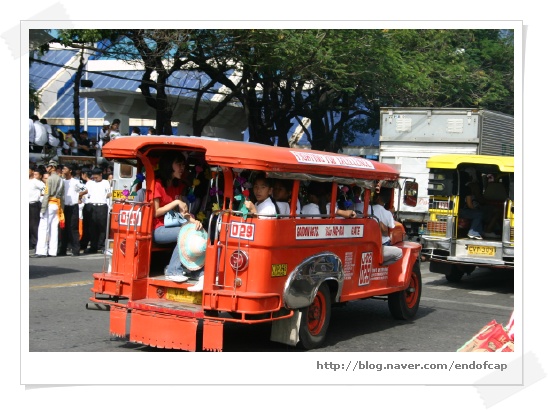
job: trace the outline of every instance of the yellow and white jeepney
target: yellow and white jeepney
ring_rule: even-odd
[[[430,170],[428,190],[429,198],[429,219],[425,225],[421,227],[420,236],[423,256],[430,260],[430,271],[445,274],[448,281],[455,282],[460,280],[464,274],[469,274],[477,267],[484,267],[500,269],[514,269],[514,157],[448,154],[433,156],[425,163]],[[472,168],[477,176],[477,183],[480,187],[483,205],[501,217],[495,217],[499,238],[484,237],[480,239],[468,238],[469,220],[459,217],[459,203],[465,200],[459,196],[461,185],[465,183],[463,173]]]

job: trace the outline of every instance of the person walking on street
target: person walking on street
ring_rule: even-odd
[[[106,230],[108,214],[108,210],[107,199],[111,197],[111,188],[109,182],[102,178],[102,172],[101,168],[96,167],[91,171],[93,182],[86,184],[87,192],[91,206],[91,218],[90,241],[90,247],[84,253],[92,254],[104,250],[104,246],[106,237]]]
[[[64,185],[63,181],[56,171],[57,166],[57,162],[52,160],[48,164],[46,169],[50,174],[45,187],[40,213],[40,221],[38,231],[38,239],[35,254],[31,257],[42,258],[48,256],[57,256],[58,244],[58,236],[59,226],[64,227],[64,215],[63,211],[64,201]]]
[[[33,177],[29,179],[29,249],[35,249],[38,241],[38,229],[40,221],[41,197],[45,189],[45,185],[41,180],[42,176],[38,167],[37,170],[33,171]]]
[[[64,202],[65,226],[62,233],[60,250],[58,256],[66,256],[69,245],[71,246],[73,256],[78,256],[80,251],[79,224],[79,207],[78,209],[79,196],[82,186],[79,180],[73,177],[73,174],[76,170],[76,165],[70,164],[65,164],[62,169],[62,174],[64,178]]]
[[[90,243],[90,240],[92,205],[89,200],[88,190],[91,185],[96,182],[91,179],[91,168],[84,167],[81,171],[81,176],[84,187],[80,194],[79,193],[81,203],[83,204],[82,213],[82,221],[83,225],[82,232],[82,236],[80,240],[80,249],[85,251]]]

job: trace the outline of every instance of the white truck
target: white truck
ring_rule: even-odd
[[[470,108],[426,108],[382,107],[380,114],[379,161],[390,164],[400,170],[401,177],[418,182],[418,199],[416,207],[406,206],[400,197],[396,218],[404,225],[409,238],[417,239],[422,226],[426,224],[428,217],[428,181],[429,171],[426,165],[427,159],[434,155],[443,154],[475,154],[505,156],[514,156],[514,116],[493,111]]]

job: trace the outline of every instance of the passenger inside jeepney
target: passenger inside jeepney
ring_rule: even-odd
[[[267,178],[265,172],[260,172],[255,175],[253,179],[253,184],[252,188],[254,197],[256,201],[255,203],[246,198],[245,204],[250,216],[255,216],[261,219],[268,218],[276,218],[276,216],[280,214],[280,209],[276,203],[272,196],[274,184],[273,179]]]
[[[326,185],[315,181],[311,181],[306,188],[306,197],[307,203],[302,207],[301,212],[302,215],[318,215],[318,216],[313,219],[317,219],[321,217],[319,215],[324,215],[328,212],[326,196]],[[331,184],[329,184],[329,191],[331,187]]]
[[[291,196],[293,184],[293,180],[281,179],[275,179],[273,187],[272,195],[274,199],[280,210],[280,215],[289,215],[290,213]],[[301,213],[301,206],[298,197],[296,207],[297,205],[296,213],[297,215]]]
[[[364,205],[362,192],[362,188],[355,184],[352,188],[352,209],[359,215],[363,215],[364,209]]]
[[[506,195],[505,190],[503,186],[492,182],[486,184],[485,191],[483,191],[483,184],[478,177],[478,173],[476,169],[472,167],[468,167],[464,170],[469,179],[466,184],[472,195],[473,206],[481,211],[483,215],[482,225],[483,227],[482,235],[486,238],[493,239],[499,239],[500,235],[495,232],[496,229],[502,229],[498,221],[502,221],[503,212],[501,204],[496,204],[493,202],[495,194],[498,196],[503,195],[501,201],[505,201]],[[503,193],[499,192],[502,188]]]
[[[202,226],[201,222],[197,221],[189,212],[188,204],[183,200],[186,185],[183,180],[183,176],[185,171],[186,159],[181,152],[169,151],[161,156],[158,164],[158,168],[155,177],[154,195],[152,199],[154,208],[153,233],[153,239],[155,243],[162,244],[177,243],[178,237],[182,225],[165,226],[165,217],[170,211],[174,211],[182,216],[182,224],[193,223],[196,230],[201,230]],[[178,247],[175,246],[169,263],[166,267],[164,271],[167,280],[179,282],[183,282],[189,279],[184,274],[185,272],[181,263]]]
[[[477,239],[481,240],[483,239],[482,235],[484,231],[483,225],[484,213],[480,208],[480,203],[474,194],[472,189],[473,183],[472,178],[468,172],[460,172],[459,196],[460,198],[458,216],[462,218],[470,219],[471,221],[467,236],[471,239]]]
[[[392,189],[388,188],[381,188],[380,182],[376,184],[379,190],[373,198],[374,204],[368,207],[369,214],[377,218],[381,232],[381,240],[383,252],[383,266],[391,264],[395,262],[401,258],[403,254],[402,250],[398,247],[391,245],[390,230],[395,227],[395,223],[393,213],[386,208],[390,205],[390,200],[392,196]]]
[[[301,214],[304,215],[325,215],[329,214],[331,207],[331,203],[327,198],[331,195],[332,184],[329,182],[323,183],[312,181],[307,188],[307,193],[308,203],[302,207]],[[335,213],[336,217],[349,218],[355,218],[358,214],[352,209],[340,209],[336,203],[335,206]],[[319,216],[313,219],[320,218]]]

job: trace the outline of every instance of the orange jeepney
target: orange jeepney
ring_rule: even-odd
[[[398,172],[391,166],[362,158],[318,151],[278,147],[202,137],[153,136],[119,138],[103,146],[103,155],[108,159],[132,164],[146,175],[146,198],[153,198],[155,168],[160,157],[170,150],[182,151],[188,159],[191,196],[190,211],[201,221],[208,234],[204,271],[203,292],[189,292],[192,281],[181,283],[166,280],[164,270],[173,247],[158,246],[153,241],[153,201],[114,199],[109,216],[110,240],[103,272],[95,273],[89,307],[110,310],[110,334],[138,343],[166,349],[223,351],[223,325],[227,322],[252,324],[272,322],[271,340],[308,349],[317,348],[324,342],[329,324],[332,306],[374,297],[388,300],[389,311],[396,319],[411,319],[418,310],[422,288],[419,258],[421,247],[419,243],[406,241],[404,227],[397,222],[390,232],[391,245],[402,249],[402,258],[390,264],[383,264],[383,248],[378,217],[367,213],[371,196],[379,182],[392,193],[388,207],[393,205],[394,189],[398,187]],[[289,213],[273,215],[269,218],[257,218],[242,210],[242,198],[248,181],[258,172],[264,172],[270,178],[288,180],[292,187]],[[315,215],[297,213],[305,203],[303,194],[313,180],[331,188],[328,199],[330,205],[325,214]],[[336,214],[340,192],[350,192],[355,187],[361,188],[364,213],[354,213],[352,218],[343,218]],[[201,345],[196,342],[199,323],[203,337]]]

